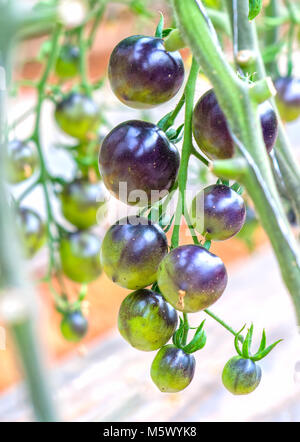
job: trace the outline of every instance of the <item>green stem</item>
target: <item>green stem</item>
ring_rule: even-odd
[[[226,323],[210,310],[209,309],[205,309],[204,312],[216,321],[221,325],[234,336],[237,336],[238,332],[237,332],[231,327]],[[240,335],[239,339],[242,343],[243,341],[243,339]]]
[[[257,103],[252,101],[248,84],[237,77],[230,66],[220,48],[214,29],[206,14],[205,9],[200,1],[192,0],[173,0],[173,6],[181,33],[192,50],[194,56],[213,85],[219,103],[225,115],[237,149],[237,156],[244,157],[248,165],[248,169],[242,181],[253,201],[262,223],[269,237],[278,260],[283,278],[291,294],[295,307],[298,320],[300,323],[300,256],[299,249],[285,215],[275,184],[262,136],[260,123],[257,112]],[[257,41],[253,26],[248,20],[249,1],[241,0],[238,7],[238,27],[251,37],[251,42]],[[236,40],[246,44],[245,38],[241,36]],[[256,47],[249,47],[256,53]],[[259,69],[261,63],[257,60]]]
[[[279,35],[279,30],[278,26],[277,26],[266,30],[265,35],[265,46],[272,46],[277,44],[278,43]],[[265,16],[268,17],[277,18],[279,15],[279,7],[278,0],[271,0],[268,6],[266,7],[265,12]],[[266,65],[266,69],[268,73],[274,76],[278,76],[278,68],[276,59],[271,62],[267,64]]]

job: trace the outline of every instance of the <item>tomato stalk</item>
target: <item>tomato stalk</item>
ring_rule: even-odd
[[[251,99],[248,84],[240,79],[231,68],[220,48],[216,34],[203,6],[201,1],[187,0],[183,3],[179,0],[172,0],[173,7],[182,36],[192,50],[194,56],[213,85],[219,103],[227,119],[230,130],[237,148],[237,156],[242,157],[247,161],[247,170],[241,176],[239,181],[245,186],[254,203],[264,228],[268,234],[280,266],[283,279],[292,297],[294,304],[298,321],[300,322],[300,257],[299,248],[288,223],[277,191],[262,136],[260,124],[257,113],[258,104]],[[248,1],[244,0],[239,3],[240,20],[238,26],[241,34],[248,31],[245,22],[248,13]],[[251,34],[255,36],[251,27]]]
[[[0,259],[1,275],[0,308],[3,319],[8,326],[15,340],[26,376],[27,383],[37,419],[41,421],[56,421],[57,417],[48,386],[48,379],[45,372],[40,342],[37,337],[35,307],[37,303],[34,294],[34,290],[24,274],[24,267],[21,257],[20,250],[13,227],[13,217],[7,196],[7,191],[3,177],[5,176],[3,157],[7,142],[7,111],[6,104],[9,79],[2,78],[2,83],[0,93],[0,115],[1,157],[0,166],[1,170],[0,177],[0,238],[1,242]],[[10,29],[14,29],[16,17],[12,13],[14,5],[12,1],[4,3],[0,6],[0,46],[2,57],[1,75],[9,73],[10,53],[13,37],[10,33]]]

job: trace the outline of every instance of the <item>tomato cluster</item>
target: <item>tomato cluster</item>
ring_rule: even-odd
[[[153,361],[151,368],[151,379],[162,392],[178,392],[187,387],[193,379],[196,362],[192,353],[202,348],[207,340],[203,328],[204,322],[198,327],[192,340],[186,344],[188,330],[182,318],[177,329],[177,311],[187,314],[202,311],[214,303],[222,296],[227,284],[227,272],[222,260],[208,250],[207,244],[212,240],[226,240],[237,234],[243,227],[246,217],[246,208],[243,198],[234,188],[221,182],[207,187],[196,196],[191,207],[190,216],[194,228],[206,238],[205,244],[198,244],[169,247],[161,215],[155,223],[150,215],[156,209],[152,206],[166,196],[176,185],[180,163],[180,157],[174,141],[174,131],[164,132],[163,126],[137,120],[122,122],[106,136],[100,148],[99,159],[99,170],[106,187],[113,195],[124,203],[143,207],[143,213],[149,212],[148,218],[140,215],[131,216],[121,219],[109,228],[103,239],[100,255],[103,270],[112,281],[122,287],[133,290],[123,301],[119,310],[118,325],[121,335],[135,348],[144,351],[159,350]],[[183,65],[179,54],[167,53],[160,38],[133,36],[121,41],[112,52],[109,65],[109,77],[111,88],[121,102],[133,108],[143,108],[156,106],[172,98],[179,89],[183,81]],[[228,158],[234,154],[234,144],[229,132],[225,117],[218,105],[213,91],[209,91],[199,101],[195,108],[193,121],[195,138],[204,153],[210,158]],[[252,360],[241,357],[235,364],[234,359],[224,367],[223,384],[235,394],[247,393],[255,389],[260,379],[260,371]],[[259,109],[266,148],[269,152],[274,145],[277,133],[277,118],[270,103],[263,103]],[[122,183],[126,183],[126,192],[121,192]],[[174,344],[167,344],[172,337]],[[198,204],[203,208],[199,213]]]

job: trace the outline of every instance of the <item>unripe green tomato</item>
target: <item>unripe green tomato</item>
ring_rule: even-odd
[[[100,207],[103,208],[105,201],[104,190],[101,182],[92,183],[86,180],[80,179],[76,179],[62,188],[60,196],[62,212],[64,216],[68,221],[79,229],[87,229],[97,224],[97,214],[104,215],[104,210],[99,211]]]
[[[172,393],[178,392],[186,388],[191,382],[193,378],[195,369],[195,359],[193,355],[185,353],[182,349],[180,349],[173,345],[166,345],[159,350],[153,361],[151,368],[151,378],[160,391]]]
[[[100,239],[95,235],[87,231],[78,231],[61,238],[59,249],[62,267],[64,274],[73,281],[80,283],[88,283],[99,277],[101,273],[101,268],[99,255],[100,251],[101,243]]]
[[[88,140],[91,133],[92,135],[99,127],[101,119],[100,116],[100,110],[96,102],[91,98],[82,94],[73,92],[57,104],[55,112],[55,119],[59,127],[67,134],[80,140]]]
[[[222,376],[222,380],[225,387],[230,392],[235,395],[244,395],[248,394],[252,392],[256,389],[260,382],[261,378],[261,369],[256,363],[249,359],[245,359],[239,356],[234,356],[227,362],[223,370]]]
[[[13,140],[8,143],[5,157],[6,177],[10,184],[16,184],[21,182],[31,177],[35,171],[38,164],[38,157],[36,147],[31,143],[25,143],[19,140]]]
[[[81,311],[75,311],[66,314],[63,318],[60,325],[61,332],[65,339],[69,341],[76,342],[80,341],[85,335],[87,331],[88,327],[88,321],[83,315]]]
[[[37,252],[45,243],[46,239],[46,231],[44,223],[38,213],[31,209],[22,207],[18,209],[16,215],[16,221],[17,229],[23,249],[26,258],[32,258]]]
[[[156,281],[156,277],[158,266],[161,261],[168,251],[168,245],[166,236],[163,230],[157,225],[151,223],[147,218],[133,216],[119,220],[116,224],[112,225],[105,235],[101,249],[101,263],[104,271],[111,280],[122,287],[134,290],[148,286]]]
[[[67,79],[72,78],[79,74],[80,66],[80,52],[78,47],[70,44],[65,44],[61,49],[56,62],[55,71],[58,76],[63,79]]]
[[[282,119],[287,122],[291,122],[297,119],[300,115],[300,79],[292,77],[280,77],[275,79],[274,83],[277,93],[275,97],[277,106],[280,113]]]
[[[118,319],[118,326],[120,333],[133,347],[143,351],[152,351],[160,348],[167,343],[174,333],[177,325],[177,312],[171,305],[166,302],[162,295],[151,290],[145,289],[140,289],[128,295],[123,301],[120,307]]]

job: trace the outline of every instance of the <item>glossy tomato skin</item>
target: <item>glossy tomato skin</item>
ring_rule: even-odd
[[[143,288],[155,282],[157,270],[160,262],[167,253],[168,249],[167,239],[165,233],[158,225],[152,224],[147,218],[131,216],[130,217],[121,219],[106,232],[101,249],[101,263],[104,271],[109,278],[114,282],[123,287],[134,290]]]
[[[198,194],[193,201],[192,206],[192,211],[191,216],[196,230],[203,235],[209,240],[225,240],[231,238],[240,231],[244,224],[246,216],[246,208],[243,198],[236,192],[228,186],[215,184],[207,187]]]
[[[55,112],[55,119],[60,129],[69,135],[80,140],[85,140],[98,129],[101,120],[100,117],[100,110],[94,99],[82,94],[73,92],[59,102],[56,107]]]
[[[100,258],[99,258],[101,243],[100,239],[95,235],[87,231],[79,231],[68,235],[61,238],[59,249],[63,273],[70,279],[79,283],[88,283],[94,280],[100,276],[101,272]]]
[[[254,362],[249,359],[245,359],[239,356],[233,356],[226,364],[223,370],[222,376],[222,380],[225,387],[230,392],[235,395],[245,395],[250,393],[256,389],[260,382],[261,378],[261,368]]]
[[[207,250],[203,247],[195,245],[183,245],[172,250],[161,262],[157,274],[157,280],[160,290],[167,301],[175,308],[186,313],[193,313],[205,309],[218,300],[226,288],[227,282],[227,273],[224,265],[221,259]]]
[[[158,38],[137,35],[126,38],[119,43],[112,52],[109,63],[108,76],[113,91],[119,100],[128,106],[135,108],[150,108],[166,102],[176,95],[183,83],[184,77],[184,67],[182,59],[179,52],[167,52],[164,47],[163,40]]]
[[[202,151],[211,159],[222,159],[231,158],[234,154],[234,144],[228,129],[226,118],[217,101],[215,93],[212,88],[200,98],[195,107],[193,115],[193,131],[196,142]],[[258,108],[260,118],[262,126],[263,136],[267,151],[271,151],[276,141],[278,129],[278,123],[276,115],[270,103],[264,101]]]
[[[88,327],[88,321],[83,315],[81,311],[75,311],[66,314],[63,318],[60,325],[61,330],[62,334],[66,340],[74,342],[80,341],[85,335],[87,331]]]
[[[173,345],[166,345],[160,349],[153,361],[151,368],[151,377],[156,386],[158,387],[161,392],[172,393],[178,392],[186,388],[191,382],[193,378],[195,370],[195,359],[193,355],[185,353],[182,349],[180,349]]]
[[[105,185],[110,192],[117,198],[126,203],[132,205],[146,206],[157,201],[167,193],[172,187],[176,180],[180,162],[180,158],[177,148],[170,143],[163,131],[153,124],[147,122],[134,120],[125,122],[119,125],[109,133],[102,143],[99,156],[99,169]],[[127,192],[123,190],[120,191],[120,183],[127,183]],[[161,196],[158,192],[162,192]]]
[[[6,177],[9,183],[13,184],[17,184],[31,177],[35,171],[37,167],[38,163],[38,156],[36,148],[32,143],[25,143],[19,140],[15,139],[8,143],[6,152],[5,157]]]
[[[92,183],[87,180],[81,179],[76,179],[64,186],[60,194],[61,206],[63,215],[68,221],[79,229],[87,229],[97,224],[97,217],[99,214],[99,220],[104,213],[105,197],[103,187],[101,182]],[[103,209],[99,210],[101,206]]]
[[[140,289],[126,296],[120,307],[118,319],[118,327],[121,335],[136,349],[144,351],[153,351],[159,349],[169,341],[176,329],[178,319],[176,310],[169,304],[165,300],[161,294],[147,289]]]
[[[19,234],[24,253],[26,258],[32,258],[37,252],[45,243],[46,239],[46,230],[45,225],[40,216],[37,212],[32,209],[24,207],[22,207],[17,210],[16,217],[16,222],[17,230]]]
[[[280,114],[283,120],[289,122],[296,120],[300,114],[300,79],[291,77],[278,77],[274,82],[275,87],[277,91],[276,100]]]
[[[79,74],[80,64],[80,52],[78,47],[70,44],[65,44],[61,49],[56,62],[55,71],[58,76],[63,79],[69,79],[74,77]]]

